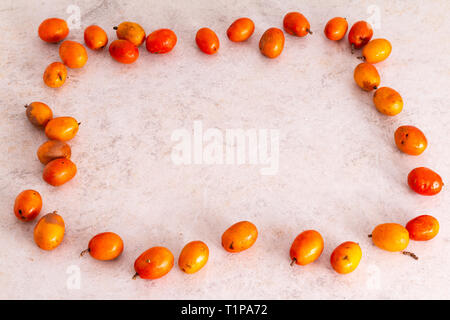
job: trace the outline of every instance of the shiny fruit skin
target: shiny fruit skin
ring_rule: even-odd
[[[15,215],[19,220],[24,221],[30,221],[35,219],[39,214],[42,208],[42,200],[41,196],[38,191],[32,190],[24,190],[16,197],[14,207],[14,211]]]
[[[373,101],[377,110],[381,113],[385,115],[391,116],[395,116],[401,112],[403,108],[403,100],[401,96],[398,92],[391,88],[387,87],[382,87],[377,89],[373,97]]]
[[[381,39],[374,39],[365,45],[362,51],[362,55],[365,61],[372,64],[380,62],[388,58],[392,50],[391,44],[388,40],[379,38]]]
[[[371,91],[378,88],[380,81],[380,76],[376,68],[372,65],[368,63],[364,62],[359,64],[354,71],[354,79],[357,85],[361,88],[366,91]]]
[[[425,136],[421,130],[416,127],[408,125],[404,125],[406,126],[401,126],[395,131],[394,136],[395,142],[399,150],[409,155],[413,155],[417,156],[423,153],[427,147],[427,140]]]
[[[134,62],[138,59],[139,55],[139,49],[132,43],[126,40],[114,40],[111,44],[109,48],[110,55],[117,61],[124,64],[130,64]]]
[[[136,272],[141,278],[146,279],[157,279],[162,277],[168,273],[172,268],[174,264],[174,256],[167,248],[163,247],[152,247],[140,255],[136,260],[134,266]]]
[[[370,41],[373,35],[373,30],[370,24],[364,21],[357,21],[351,28],[348,35],[348,39],[351,46],[356,49],[360,49]]]
[[[177,42],[177,36],[172,30],[168,29],[160,29],[153,32],[147,37],[146,42],[146,48],[150,53],[161,54],[167,53],[171,51],[175,46]]]
[[[46,42],[51,43],[56,43],[66,38],[69,32],[68,26],[65,20],[57,18],[50,18],[43,21],[40,25],[38,30],[38,34],[41,39]]]
[[[309,22],[304,15],[298,12],[291,12],[286,14],[283,20],[283,25],[284,29],[288,34],[300,37],[304,37],[305,36],[309,33],[311,34],[310,28],[310,24]]]
[[[117,38],[122,40],[126,40],[130,42],[137,47],[141,45],[145,40],[145,35],[146,37],[145,31],[139,24],[132,22],[123,22],[113,29],[116,29]]]
[[[95,259],[103,261],[111,260],[115,259],[120,256],[123,251],[124,246],[123,241],[120,236],[115,233],[111,232],[105,232],[95,235],[90,241],[88,247],[89,254]]]
[[[75,118],[71,117],[56,117],[48,122],[45,128],[45,133],[47,137],[51,140],[67,141],[75,137],[77,133],[79,128],[79,124]]]
[[[443,184],[442,178],[438,174],[432,170],[428,168],[424,167],[419,167],[414,169],[409,173],[408,178],[408,184],[412,190],[419,194],[427,196],[432,196],[437,194],[441,191]]]
[[[61,158],[65,158],[70,159],[71,155],[71,150],[70,146],[66,143],[62,141],[54,140],[50,140],[45,142],[39,147],[37,152],[37,156],[40,162],[45,165],[49,162],[55,159]]]
[[[347,274],[353,272],[358,266],[362,257],[362,252],[360,246],[354,242],[349,241],[343,243],[336,247],[332,253],[330,258],[330,262],[333,268],[337,273],[342,274]]]
[[[219,50],[220,44],[219,40],[215,32],[212,30],[208,28],[202,28],[198,30],[198,31],[195,38],[196,43],[199,49],[203,52],[210,55],[215,54]]]
[[[345,37],[346,32],[347,34],[348,27],[348,23],[346,19],[341,17],[336,17],[330,20],[329,20],[325,27],[324,32],[325,36],[330,40],[334,41],[338,41]]]
[[[40,102],[33,102],[27,105],[26,106],[26,114],[29,121],[34,125],[38,127],[45,127],[45,126],[53,117],[53,113],[49,106],[44,103]]]
[[[186,273],[190,274],[194,273],[198,271],[205,266],[208,260],[209,255],[209,251],[208,247],[204,242],[200,241],[192,241],[187,244],[182,250],[179,257],[178,264],[181,270]]]
[[[432,216],[428,215],[422,215],[413,219],[407,223],[406,228],[408,230],[410,239],[417,241],[425,241],[429,240],[433,238],[438,234],[439,230],[439,223],[437,219]]]
[[[258,232],[256,227],[253,223],[246,221],[242,221],[235,224],[230,227],[223,233],[222,238],[222,245],[225,250],[232,253],[235,253],[243,251],[251,247],[255,242],[258,236]]]
[[[35,242],[41,249],[46,250],[52,250],[59,246],[63,239],[65,230],[65,224],[63,218],[55,212],[46,215],[41,218],[36,225],[34,229],[34,238]]]
[[[84,39],[86,46],[92,50],[99,50],[103,48],[107,45],[108,41],[108,37],[105,31],[100,27],[96,25],[91,25],[86,28],[84,32]]]
[[[409,242],[409,235],[408,230],[401,225],[396,223],[387,223],[376,226],[372,233],[372,239],[374,244],[381,249],[392,252],[396,252],[404,250],[408,246]]]
[[[277,28],[271,28],[266,30],[262,36],[260,40],[259,45],[260,50],[263,55],[269,58],[276,58],[282,53],[284,46],[285,39],[284,34],[282,30]]]
[[[83,45],[77,42],[67,40],[60,44],[59,53],[60,57],[63,62],[67,67],[72,68],[80,68],[84,66],[88,59],[87,51]]]
[[[43,76],[43,80],[46,85],[53,88],[57,88],[62,86],[65,82],[67,77],[67,69],[65,65],[63,63],[59,62],[53,62],[48,66],[44,72]]]
[[[290,249],[290,257],[292,261],[299,265],[306,265],[313,262],[319,258],[323,251],[324,245],[324,241],[320,233],[314,230],[308,230],[299,234],[295,239]]]
[[[59,158],[49,162],[45,167],[43,171],[43,179],[49,184],[53,186],[59,186],[67,182],[73,178],[76,174],[77,170],[76,165],[69,159],[63,158]]]
[[[227,30],[227,35],[230,41],[237,42],[242,42],[248,40],[254,32],[255,27],[254,23],[251,19],[247,18],[243,17],[245,18],[240,18],[233,22]]]

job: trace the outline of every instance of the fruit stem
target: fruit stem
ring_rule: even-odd
[[[310,29],[306,29],[306,30],[309,34],[313,34],[313,33]]]
[[[411,252],[406,251],[402,251],[402,252],[403,255],[407,255],[411,257],[416,260],[417,260],[419,259],[417,255]]]
[[[139,275],[137,272],[133,275],[132,280],[136,280],[136,279]]]
[[[372,238],[372,234],[369,234],[368,237],[371,238]]]
[[[295,257],[293,258],[292,259],[290,263],[290,266],[293,266],[296,261],[297,261]]]
[[[80,257],[84,256],[86,253],[90,251],[89,247],[88,249],[84,250],[80,253]]]
[[[114,26],[113,29],[116,30],[119,28],[116,26]]]

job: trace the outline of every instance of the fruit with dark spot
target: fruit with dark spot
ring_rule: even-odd
[[[222,246],[226,251],[234,253],[243,251],[251,247],[255,242],[258,236],[258,232],[256,226],[252,223],[248,221],[242,221],[233,225],[224,232],[222,236]]]
[[[22,221],[30,221],[35,219],[39,214],[42,208],[42,200],[41,195],[37,191],[29,189],[23,191],[16,197],[14,205],[14,213],[17,218]]]

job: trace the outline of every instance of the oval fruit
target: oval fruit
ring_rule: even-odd
[[[352,27],[349,32],[348,37],[349,42],[352,48],[352,53],[354,49],[359,49],[366,45],[371,39],[373,35],[373,30],[370,24],[364,21],[357,21]]]
[[[71,117],[56,117],[48,122],[45,128],[45,133],[47,137],[51,140],[67,141],[75,137],[77,133],[79,128],[79,124],[75,118]]]
[[[42,208],[42,200],[41,196],[38,191],[32,190],[24,190],[16,197],[14,205],[14,211],[15,215],[19,220],[24,221],[30,221],[35,219],[39,214]]]
[[[330,40],[337,41],[341,40],[345,35],[348,29],[348,23],[346,19],[341,17],[336,17],[327,22],[324,31],[325,36]]]
[[[168,29],[160,29],[153,32],[147,37],[146,42],[146,48],[150,53],[161,54],[167,53],[171,51],[175,46],[177,42],[177,36],[172,30]]]
[[[198,47],[201,51],[207,54],[215,54],[219,50],[220,44],[219,40],[217,36],[214,31],[208,28],[200,28],[197,33],[195,40]]]
[[[271,28],[266,30],[262,36],[260,40],[259,45],[260,50],[263,55],[269,58],[276,58],[282,53],[284,46],[285,39],[283,31],[277,28]]]
[[[83,45],[77,42],[73,41],[66,40],[60,45],[59,52],[60,57],[62,61],[67,67],[72,68],[80,68],[84,66],[88,59],[87,51]]]
[[[335,271],[341,274],[347,274],[355,270],[359,264],[362,256],[362,252],[360,246],[354,242],[349,241],[343,243],[336,248],[332,253],[330,258],[330,262],[332,266]]]
[[[380,76],[377,70],[374,66],[370,64],[365,62],[366,63],[361,63],[355,68],[354,73],[354,79],[358,86],[366,91],[371,91],[378,88],[380,81]]]
[[[395,131],[394,136],[395,142],[399,150],[409,155],[419,155],[423,153],[427,147],[427,140],[425,136],[421,130],[413,126],[405,125],[406,126],[401,126]]]
[[[59,246],[63,239],[65,230],[65,226],[63,218],[55,212],[46,215],[41,218],[36,225],[34,229],[34,238],[35,242],[41,249],[46,250],[52,250]]]
[[[379,38],[381,39],[374,39],[365,45],[362,51],[362,55],[365,61],[372,64],[380,62],[386,59],[390,54],[392,50],[391,44],[388,40]]]
[[[295,239],[290,249],[290,256],[292,263],[295,263],[299,265],[306,265],[313,262],[319,258],[323,251],[324,246],[324,242],[322,237],[318,231],[312,230],[308,230],[299,234]]]
[[[53,113],[49,106],[44,103],[40,102],[33,102],[25,106],[26,108],[26,114],[29,121],[34,125],[40,127],[45,127],[45,126],[53,117]]]
[[[230,40],[234,42],[242,42],[248,40],[254,32],[255,27],[254,23],[251,19],[247,18],[243,17],[245,18],[240,18],[233,22],[227,30],[227,35]]]
[[[59,62],[53,62],[48,66],[44,72],[43,76],[43,80],[46,85],[53,88],[57,88],[62,86],[65,82],[67,77],[67,69],[65,65],[63,63]]]
[[[73,178],[76,174],[77,170],[76,165],[69,159],[63,158],[59,158],[48,162],[43,171],[43,180],[49,184],[53,186],[59,186],[67,182]]]
[[[86,28],[84,32],[84,40],[87,47],[93,50],[98,50],[103,48],[107,45],[108,41],[108,37],[105,31],[100,27],[96,25],[91,25]]]
[[[283,20],[283,25],[284,29],[288,34],[300,37],[305,37],[308,33],[312,35],[309,22],[304,15],[298,12],[291,12],[287,14],[286,14]]]
[[[256,226],[252,223],[248,221],[242,221],[235,224],[230,227],[223,233],[222,238],[222,246],[226,251],[234,253],[243,251],[251,247],[255,242],[258,236],[258,232]]]
[[[439,230],[439,223],[437,219],[432,216],[428,215],[422,215],[413,219],[407,223],[406,228],[408,230],[410,239],[417,241],[425,241],[429,240],[433,238],[438,234]]]
[[[144,279],[155,279],[160,278],[167,274],[172,268],[174,264],[174,256],[167,248],[163,247],[152,247],[140,255],[136,260],[134,266],[136,273],[133,279],[134,279],[138,276]]]
[[[134,62],[138,59],[139,55],[139,49],[132,43],[126,40],[114,40],[111,44],[109,48],[109,52],[112,57],[118,62],[126,64],[130,64]]]
[[[95,259],[103,261],[111,260],[115,259],[120,256],[123,251],[124,246],[123,241],[120,236],[115,233],[111,232],[105,232],[95,235],[90,241],[88,245],[88,249],[82,252],[81,255],[82,255],[87,251]]]
[[[381,113],[389,116],[393,116],[398,114],[402,111],[403,107],[403,100],[401,96],[398,92],[391,88],[387,87],[381,87],[374,92],[373,101],[377,110]]]
[[[374,244],[381,249],[388,251],[395,252],[401,251],[405,249],[408,245],[409,241],[409,235],[408,230],[401,225],[396,223],[384,223],[386,224],[381,224],[375,227],[373,231],[371,236]]]
[[[138,23],[132,22],[123,22],[118,25],[118,26],[113,28],[116,30],[117,38],[122,40],[126,40],[130,42],[137,47],[141,45],[145,40],[145,31]]]
[[[39,25],[38,34],[41,39],[46,42],[52,43],[56,43],[62,40],[68,36],[69,30],[68,26],[65,20],[57,18],[50,18],[45,20]]]
[[[409,173],[408,178],[408,184],[412,190],[419,194],[429,196],[436,195],[441,191],[443,184],[442,178],[438,174],[432,170],[428,168],[424,167],[419,167],[414,169]]]
[[[181,270],[186,273],[191,274],[196,272],[203,268],[207,262],[209,257],[209,251],[208,247],[204,242],[200,241],[192,241],[187,244],[182,250],[179,257],[178,264]]]
[[[71,150],[70,146],[66,143],[62,141],[54,140],[49,140],[44,143],[39,147],[37,152],[37,156],[40,162],[45,165],[49,162],[55,159],[62,158],[66,158],[70,159],[71,155]]]

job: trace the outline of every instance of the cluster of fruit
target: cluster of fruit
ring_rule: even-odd
[[[38,148],[38,158],[45,166],[43,177],[45,181],[54,186],[60,186],[76,175],[76,166],[70,161],[71,149],[65,141],[72,139],[77,134],[79,123],[71,117],[54,118],[51,109],[44,103],[34,102],[26,106],[26,114],[32,124],[44,128],[49,140]],[[366,91],[376,90],[373,99],[376,109],[386,115],[392,116],[400,113],[403,107],[403,101],[399,93],[388,87],[379,88],[380,76],[373,64],[384,60],[390,55],[392,48],[390,42],[385,39],[371,39],[374,32],[366,21],[358,21],[351,28],[348,35],[351,51],[362,48],[362,62],[355,68],[354,77],[356,84]],[[140,45],[145,41],[147,50],[152,53],[166,53],[171,51],[178,41],[174,32],[168,29],[158,29],[146,37],[144,29],[135,22],[124,22],[115,28],[118,39],[110,43],[109,52],[114,59],[122,63],[132,63],[138,58]],[[403,251],[408,245],[410,239],[420,241],[430,240],[439,232],[439,223],[433,216],[423,215],[411,220],[404,228],[401,224],[389,223],[378,225],[370,236],[377,247],[389,251],[399,251],[417,258],[413,253]],[[80,68],[87,62],[87,52],[82,44],[72,41],[63,41],[60,46],[59,51],[62,62],[53,62],[44,73],[44,82],[51,87],[59,87],[64,84],[67,74],[66,66],[70,68]],[[165,247],[153,247],[140,255],[135,262],[135,275],[145,279],[156,279],[168,273],[174,265],[174,255]],[[314,230],[307,230],[298,235],[292,244],[290,251],[291,264],[306,265],[318,259],[323,252],[324,242],[320,233]],[[65,230],[64,219],[54,211],[42,217],[36,225],[34,232],[34,238],[37,245],[44,250],[52,250],[62,242]],[[236,253],[248,249],[254,244],[258,236],[258,230],[252,222],[241,221],[228,228],[222,236],[222,246],[227,252]],[[113,232],[104,232],[93,237],[81,255],[87,252],[94,258],[100,260],[112,260],[120,256],[124,247],[121,237]],[[362,254],[360,246],[356,242],[347,241],[338,246],[331,255],[330,262],[335,271],[342,274],[352,272],[359,264]],[[443,185],[440,175],[427,168],[422,167],[412,170],[408,176],[408,183],[412,190],[422,195],[434,195],[440,192]],[[408,155],[420,155],[427,146],[427,138],[418,128],[411,126],[401,126],[395,132],[394,137],[397,148]],[[178,263],[181,270],[187,273],[197,272],[206,264],[209,254],[208,246],[203,241],[194,241],[187,244],[180,253]],[[42,207],[42,198],[36,190],[25,190],[17,196],[14,207],[14,214],[22,221],[31,221],[37,217]],[[276,58],[282,53],[285,39],[283,31],[278,28],[270,28],[263,33],[259,43],[260,53],[269,58]],[[66,21],[52,17],[44,21],[39,27],[39,36],[44,41],[54,43],[64,40],[69,32]],[[308,20],[300,12],[291,12],[284,17],[283,26],[288,34],[301,37],[312,34]],[[228,38],[234,42],[245,42],[254,33],[255,25],[250,18],[240,18],[231,24],[227,31]],[[204,28],[197,31],[195,40],[200,50],[208,54],[215,54],[219,49],[219,39],[212,29]],[[84,38],[86,45],[93,50],[100,50],[108,44],[107,32],[95,25],[85,29]],[[335,17],[326,24],[324,32],[328,39],[338,41],[344,38],[349,27],[345,18]]]

